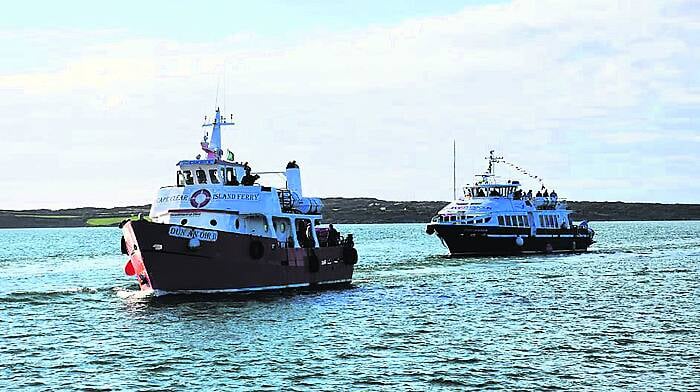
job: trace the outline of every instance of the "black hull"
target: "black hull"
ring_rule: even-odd
[[[274,239],[263,237],[218,231],[216,241],[201,241],[195,250],[190,247],[188,238],[171,236],[168,231],[173,225],[154,223],[143,220],[127,222],[122,228],[124,238],[123,249],[129,256],[130,269],[127,273],[135,275],[142,290],[161,292],[193,292],[198,293],[254,291],[271,290],[322,285],[335,287],[350,284],[357,256],[355,248],[343,246],[314,248],[287,248]]]
[[[539,229],[535,235],[531,235],[529,228],[510,228],[456,225],[448,225],[430,224],[426,230],[430,233],[435,232],[448,248],[451,255],[509,255],[543,253],[580,252],[585,252],[593,242],[593,232],[582,229]],[[518,237],[522,239],[522,245],[518,244]]]

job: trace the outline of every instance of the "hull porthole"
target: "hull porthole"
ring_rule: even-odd
[[[252,258],[256,260],[261,259],[264,255],[264,247],[261,242],[256,240],[256,241],[251,242],[249,250],[250,256]]]

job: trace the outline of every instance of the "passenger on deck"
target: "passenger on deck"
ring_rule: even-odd
[[[299,244],[299,246],[303,248],[307,248],[308,246],[308,239],[306,235],[306,230],[304,230],[304,226],[303,223],[299,223],[298,226],[297,233],[297,237]]]
[[[531,188],[527,193],[527,198],[532,199],[533,195]]]
[[[329,247],[332,246],[338,246],[340,242],[340,235],[338,231],[334,228],[333,224],[329,224],[329,229],[327,242]]]
[[[546,198],[550,197],[549,196],[548,190],[546,188],[542,196]]]
[[[288,163],[286,167],[287,169],[294,168],[299,168],[298,163],[297,165],[296,160],[293,160]]]
[[[521,200],[522,198],[522,190],[518,189],[513,194],[513,200]]]
[[[550,195],[551,198],[553,199],[557,199],[558,196],[556,192],[554,191],[556,190],[553,190]]]
[[[541,191],[538,191],[535,196],[536,197],[542,197],[542,195]]]
[[[314,243],[312,227],[311,223],[309,222],[306,227],[307,247],[311,248],[315,247],[315,243]]]
[[[260,176],[256,174],[257,175],[251,175],[251,168],[248,166],[246,166],[245,169],[246,174],[243,178],[241,182],[242,185],[246,186],[250,186],[254,185],[255,181],[260,178]]]

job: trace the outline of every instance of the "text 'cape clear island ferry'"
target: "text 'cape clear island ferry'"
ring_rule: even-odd
[[[448,248],[451,255],[477,255],[566,252],[584,252],[593,243],[594,231],[588,227],[587,220],[575,225],[569,216],[574,211],[568,210],[565,201],[557,197],[556,193],[540,192],[533,196],[531,191],[524,194],[519,181],[499,182],[494,172],[496,164],[505,161],[490,151],[488,172],[476,176],[478,180],[473,185],[465,187],[463,196],[444,207],[429,223],[426,230],[429,235],[435,233]]]
[[[213,121],[202,126],[211,130],[211,139],[207,133],[201,145],[207,159],[186,160],[178,162],[177,185],[160,188],[150,212],[150,219],[126,220],[122,225],[122,252],[129,256],[124,272],[136,277],[141,289],[159,294],[173,292],[236,292],[322,285],[327,286],[349,285],[358,258],[351,233],[345,239],[331,226],[321,226],[322,200],[303,196],[299,165],[290,161],[285,171],[276,173],[285,176],[287,187],[279,189],[258,184],[259,175],[252,173],[248,164],[233,162],[232,153],[227,160],[222,159],[221,127],[234,124],[221,116],[218,108]]]

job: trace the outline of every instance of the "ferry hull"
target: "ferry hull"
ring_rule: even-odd
[[[228,292],[266,290],[321,285],[350,285],[357,255],[354,248],[347,246],[312,248],[284,248],[275,239],[251,235],[217,231],[216,239],[200,240],[195,248],[190,239],[171,235],[173,225],[138,220],[126,222],[122,228],[123,236],[122,251],[130,256],[124,271],[129,275],[135,275],[142,290],[161,292]]]
[[[430,233],[434,231],[448,248],[451,255],[505,255],[542,253],[585,252],[593,242],[593,232],[583,229],[573,229],[569,230],[563,229],[556,230],[552,229],[546,230],[539,229],[537,234],[531,235],[529,228],[514,229],[492,228],[461,225],[448,225],[430,224],[426,230]],[[518,237],[522,238],[522,245],[518,245]]]

